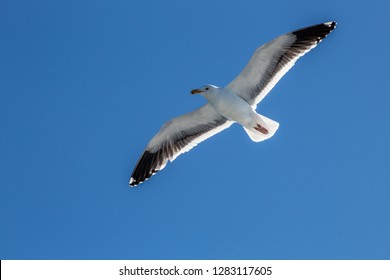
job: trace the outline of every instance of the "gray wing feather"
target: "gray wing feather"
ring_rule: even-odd
[[[315,25],[294,31],[281,36],[258,48],[243,71],[227,86],[254,107],[260,102],[283,76],[295,63],[299,58],[311,50],[335,28],[337,22],[328,22],[321,24]]]
[[[160,170],[164,168],[168,161],[172,161],[181,154],[187,152],[201,142],[223,130],[229,127],[233,122],[222,116],[213,109],[211,105],[207,104],[194,111],[176,118],[164,124],[160,130],[151,140],[137,163],[130,180],[129,185],[134,186],[144,181]]]

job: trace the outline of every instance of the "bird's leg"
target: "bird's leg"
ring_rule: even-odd
[[[264,134],[268,134],[269,132],[267,129],[259,124],[258,123],[256,127],[253,128],[256,130]]]

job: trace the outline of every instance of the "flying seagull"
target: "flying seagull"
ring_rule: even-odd
[[[191,112],[173,119],[164,124],[158,133],[151,139],[142,155],[138,161],[130,179],[129,186],[135,186],[141,183],[165,167],[168,161],[172,161],[182,153],[187,152],[201,142],[229,127],[236,122],[241,125],[253,141],[260,142],[273,136],[278,128],[279,123],[259,114],[255,110],[257,105],[268,93],[282,77],[295,63],[301,57],[319,44],[336,26],[336,22],[332,21],[303,28],[278,37],[258,48],[253,55],[249,62],[239,75],[225,87],[219,87],[212,85],[206,85],[200,88],[192,90],[191,93],[201,95],[207,99],[207,104]]]

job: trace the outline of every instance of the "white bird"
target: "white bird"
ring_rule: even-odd
[[[135,186],[141,183],[166,166],[168,160],[172,162],[177,156],[188,151],[201,142],[227,128],[236,122],[242,126],[253,141],[258,142],[272,137],[278,128],[279,123],[259,114],[255,110],[257,105],[268,93],[282,77],[295,63],[301,57],[312,49],[336,27],[336,22],[332,21],[300,29],[280,36],[257,49],[247,65],[239,75],[225,87],[217,87],[210,84],[191,91],[192,94],[198,94],[203,96],[207,99],[208,103],[194,111],[173,119],[164,124],[158,133],[151,139],[142,155],[138,161],[130,179],[129,186]]]

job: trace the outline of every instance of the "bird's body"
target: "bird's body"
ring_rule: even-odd
[[[199,143],[221,131],[229,127],[236,122],[242,126],[253,141],[258,142],[272,137],[280,125],[276,122],[259,114],[255,110],[257,105],[268,93],[280,79],[294,64],[298,59],[313,48],[335,28],[336,22],[329,22],[321,24],[314,25],[280,36],[257,49],[248,64],[238,76],[225,87],[217,87],[210,84],[190,92],[194,94],[199,94],[206,98],[208,103],[196,110],[165,123],[158,133],[152,138],[136,165],[129,183],[132,187],[141,183],[160,170],[164,168],[168,160],[172,161],[181,154],[190,150]]]
[[[249,125],[253,118],[256,113],[250,105],[229,88],[225,87],[221,88],[210,86],[205,86],[210,89],[201,94],[206,98],[211,106],[220,114],[226,118],[234,121],[244,126]]]
[[[249,105],[247,101],[243,99],[235,92],[231,88],[227,87],[220,88],[212,85],[207,85],[200,89],[200,94],[206,98],[211,106],[221,115],[229,120],[237,123],[243,126],[246,131],[253,141],[258,142],[264,140],[273,136],[279,125],[278,123],[258,114],[253,107],[254,106]]]

